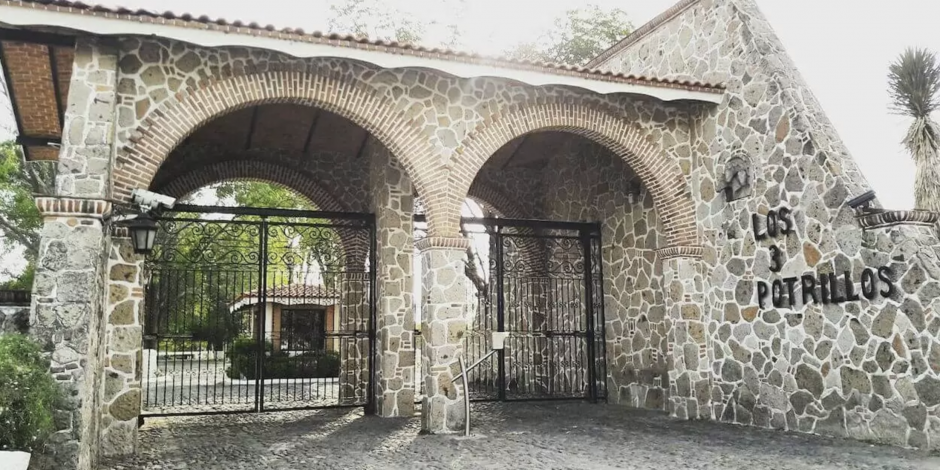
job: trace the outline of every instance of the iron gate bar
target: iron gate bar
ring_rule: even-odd
[[[501,226],[496,224],[489,225],[493,230],[491,235],[491,241],[496,240],[495,246],[496,250],[495,258],[497,261],[496,265],[497,307],[497,332],[505,332],[505,288],[503,280],[504,276],[504,267],[503,258],[504,254],[500,236],[501,232]],[[498,363],[497,374],[498,397],[500,401],[506,401],[506,374],[505,367],[506,363],[505,352],[505,347],[497,352]]]
[[[149,376],[144,378],[145,400],[140,420],[146,417],[224,414],[296,410],[335,407],[365,407],[368,412],[374,412],[375,404],[374,395],[377,287],[375,218],[373,214],[258,208],[223,207],[188,205],[181,204],[165,212],[156,220],[176,225],[179,230],[172,236],[179,236],[189,230],[195,230],[201,237],[188,253],[176,251],[180,246],[175,244],[168,248],[167,268],[155,270],[157,286],[165,295],[204,296],[205,289],[215,287],[223,298],[228,290],[258,301],[252,320],[255,326],[254,347],[256,358],[253,369],[255,373],[253,402],[249,408],[227,409],[173,409],[180,406],[213,407],[219,405],[238,406],[243,403],[242,388],[246,392],[244,398],[248,399],[249,388],[233,384],[238,378],[229,379],[222,374],[222,398],[218,403],[218,359],[206,358],[207,351],[220,351],[203,339],[197,340],[201,345],[189,343],[188,352],[176,345],[174,349],[189,358],[199,355],[196,361],[201,366],[203,361],[215,361],[215,372],[207,372],[207,379],[215,378],[211,385],[202,381],[202,368],[198,367],[193,375],[191,361],[187,369],[185,361],[180,363],[184,372],[190,371],[188,390],[186,376],[180,379],[179,404],[175,392],[168,396],[170,382],[153,381],[154,398],[150,394]],[[276,278],[268,279],[272,274],[276,276],[281,263],[286,263],[288,273],[292,272],[291,252],[275,253],[276,259],[271,259],[272,230],[289,237],[298,235],[301,231],[291,231],[286,228],[310,229],[309,233],[325,233],[329,237],[339,237],[334,230],[368,231],[368,251],[362,259],[368,263],[360,268],[350,268],[350,251],[339,251],[342,255],[334,260],[341,264],[319,272],[337,274],[348,289],[352,283],[354,291],[343,291],[341,298],[347,299],[352,296],[353,304],[334,304],[333,323],[340,323],[336,318],[342,318],[344,325],[323,334],[322,343],[339,341],[339,376],[331,381],[336,403],[324,404],[311,402],[302,406],[267,407],[265,397],[269,380],[271,390],[277,389],[277,396],[271,395],[272,403],[280,401],[287,386],[287,401],[297,403],[296,394],[299,380],[302,395],[307,396],[304,387],[317,381],[318,389],[310,398],[319,398],[323,387],[330,384],[315,377],[293,379],[292,386],[276,379],[268,379],[265,364],[267,333],[273,338],[280,338],[281,333],[264,307],[274,294],[268,290],[280,287]],[[179,299],[174,303],[155,306],[155,302],[146,302],[149,326],[141,337],[156,347],[153,352],[159,363],[168,364],[168,356],[173,356],[172,361],[175,366],[178,360],[176,353],[159,357],[157,351],[163,348],[162,342],[168,340],[195,340],[194,332],[165,331],[174,317],[183,327],[212,327],[210,319],[186,308],[205,308],[187,304],[195,300],[183,297],[181,308]],[[201,214],[228,214],[238,216],[257,216],[261,220],[186,218],[184,213]],[[311,223],[279,221],[280,217],[320,219],[324,222]],[[218,243],[223,235],[236,236],[231,240],[221,240],[221,254],[211,252],[212,243]],[[152,399],[161,409],[157,412],[146,412]],[[305,293],[299,300],[303,302],[322,297]],[[159,260],[147,259],[148,270],[159,265]],[[254,256],[259,256],[252,269],[244,261]],[[151,285],[146,292],[151,301],[156,293]],[[210,268],[223,268],[217,272],[203,269],[207,260]],[[187,265],[185,258],[195,253],[196,258]],[[228,252],[238,254],[238,258],[225,258]],[[226,232],[226,227],[242,227],[232,232]],[[251,286],[259,287],[257,294],[251,294]],[[252,239],[258,252],[252,255]],[[352,346],[347,342],[342,338],[353,338]],[[172,387],[176,388],[176,374],[172,379]],[[272,321],[270,332],[267,328],[268,320]],[[197,378],[193,394],[193,377]],[[202,244],[207,241],[211,242],[208,247]],[[160,387],[164,395],[160,401]],[[302,346],[301,352],[306,353],[306,347]],[[203,395],[202,386],[208,387]],[[347,318],[350,312],[358,312]],[[204,255],[207,248],[211,254]],[[345,376],[347,384],[341,383]],[[222,359],[224,365],[229,358]]]
[[[588,361],[588,377],[590,398],[595,402],[597,401],[597,393],[594,372],[595,363],[594,350],[595,346],[594,337],[594,322],[593,273],[591,244],[590,235],[582,232],[582,252],[584,255],[584,268],[585,300],[587,325]]]
[[[583,229],[590,230],[594,233],[600,234],[601,222],[556,221],[551,220],[486,217],[481,218],[469,217],[461,217],[461,224],[469,224],[482,225],[486,227],[493,227],[497,226],[508,227],[579,230]],[[426,214],[416,214],[412,217],[414,222],[422,223],[427,222]]]
[[[598,295],[603,296],[602,272],[600,268],[600,223],[492,218],[461,218],[461,225],[465,231],[489,237],[489,287],[478,292],[477,312],[474,321],[476,333],[468,335],[467,357],[471,362],[487,353],[485,333],[489,331],[510,331],[506,349],[499,351],[497,363],[468,372],[473,380],[467,392],[474,401],[585,400],[595,401],[606,397],[606,364],[603,324],[603,306],[597,302]],[[467,227],[473,223],[481,227]]]
[[[171,209],[163,212],[174,212],[178,213],[182,212],[203,213],[220,213],[238,215],[247,215],[309,218],[355,220],[367,222],[374,225],[375,214],[365,213],[339,212],[333,211],[319,211],[267,208],[240,207],[212,206],[177,204]]]

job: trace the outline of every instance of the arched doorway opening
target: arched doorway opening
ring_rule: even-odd
[[[651,196],[634,170],[609,148],[576,133],[550,130],[526,133],[507,142],[487,159],[476,175],[467,195],[486,199],[490,205],[512,212],[519,223],[495,222],[489,225],[492,240],[490,304],[479,312],[474,327],[485,338],[489,330],[509,331],[511,341],[487,369],[479,371],[477,399],[534,399],[579,398],[641,401],[641,405],[662,406],[665,390],[667,325],[660,296],[661,270],[656,262],[656,250],[669,244]],[[488,350],[468,347],[469,356],[480,356]]]
[[[142,416],[358,406],[377,412],[413,414],[413,390],[389,390],[383,376],[413,375],[413,346],[410,356],[384,370],[376,361],[377,345],[389,331],[388,315],[380,315],[390,280],[378,273],[401,268],[399,257],[378,255],[393,249],[402,233],[410,237],[412,189],[410,177],[387,148],[369,132],[344,117],[322,109],[290,104],[261,104],[222,114],[193,132],[168,155],[154,175],[148,189],[179,198],[177,206],[161,215],[158,245],[145,263],[148,276],[143,295],[144,358],[142,387]],[[405,211],[388,211],[388,207],[406,207]],[[377,398],[391,394],[393,401]]]

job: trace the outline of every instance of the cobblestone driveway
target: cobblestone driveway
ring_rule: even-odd
[[[340,410],[164,419],[152,419],[141,430],[141,450],[136,458],[103,464],[109,470],[140,469],[346,469],[494,469],[517,468],[550,469],[817,469],[828,468],[869,469],[940,469],[940,456],[856,442],[712,423],[671,421],[663,414],[610,406],[579,403],[518,403],[475,405],[472,437],[418,435],[419,419],[385,419],[366,417],[358,410]]]

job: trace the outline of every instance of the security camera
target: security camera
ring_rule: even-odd
[[[132,192],[132,201],[139,206],[142,211],[149,212],[159,208],[170,209],[174,206],[176,199],[169,196],[164,195],[141,189],[134,189]]]
[[[870,204],[876,197],[874,190],[870,190],[848,201],[847,204],[854,210],[866,210],[870,208]]]

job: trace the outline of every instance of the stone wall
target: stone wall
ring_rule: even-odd
[[[409,417],[415,414],[415,324],[413,302],[413,259],[414,255],[413,218],[414,199],[411,181],[389,151],[375,141],[365,151],[370,161],[371,187],[373,194],[372,210],[376,216],[377,275],[376,354],[375,389],[376,413],[384,417]]]
[[[708,323],[708,357],[712,373],[710,418],[758,426],[843,436],[932,449],[940,448],[940,319],[931,314],[940,306],[938,242],[931,230],[902,227],[863,232],[845,201],[870,188],[753,0],[685,1],[679,13],[646,33],[627,40],[601,67],[617,72],[724,83],[728,87],[725,102],[716,108],[703,108],[694,130],[694,163],[688,176],[703,237],[707,278],[703,310]],[[759,308],[755,284],[793,276],[848,273],[853,290],[858,293],[863,269],[890,266],[895,290],[887,297],[845,302],[799,302],[794,306]],[[793,233],[774,239],[756,240],[750,217],[781,207],[793,210]],[[754,181],[748,194],[730,203],[723,192],[729,162],[738,155]],[[781,271],[772,273],[771,244],[780,250]],[[804,290],[798,285],[792,295],[800,300]],[[839,295],[852,296],[839,286]]]
[[[130,240],[126,238],[112,238],[107,268],[107,292],[106,321],[104,334],[105,354],[103,360],[103,386],[101,390],[101,411],[100,450],[102,457],[132,454],[136,451],[138,422],[141,406],[143,286],[144,281],[143,258],[135,254]]]
[[[36,458],[39,468],[74,469],[90,469],[96,466],[98,458],[99,421],[104,322],[105,263],[110,243],[103,219],[110,210],[110,169],[112,154],[117,58],[115,49],[105,40],[79,39],[77,42],[56,181],[56,197],[37,197],[37,206],[44,219],[32,295],[30,334],[44,344],[51,355],[51,371],[68,398],[62,406],[55,410],[56,431],[51,438],[50,452]]]
[[[265,51],[239,48],[206,49],[167,40],[122,40],[118,92],[117,144],[120,151],[115,163],[115,197],[124,201],[133,187],[147,187],[174,146],[207,120],[245,106],[277,102],[291,102],[317,106],[351,120],[367,130],[398,157],[428,208],[429,228],[433,236],[457,237],[460,205],[478,169],[491,153],[485,146],[501,146],[508,135],[502,127],[544,104],[557,107],[559,113],[530,112],[539,119],[525,123],[540,128],[563,126],[611,139],[621,154],[657,180],[650,184],[651,192],[661,194],[655,203],[671,207],[667,228],[677,241],[688,242],[694,232],[690,212],[675,210],[690,204],[683,193],[674,191],[681,169],[689,167],[690,149],[685,105],[670,105],[631,96],[602,96],[555,86],[533,87],[491,78],[460,79],[425,70],[383,70],[358,62],[325,58],[301,60]]]

